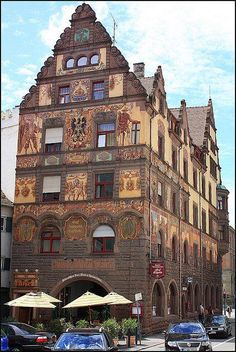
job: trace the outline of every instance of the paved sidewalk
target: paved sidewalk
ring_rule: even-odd
[[[153,335],[146,337],[142,337],[140,346],[139,342],[138,340],[138,344],[129,348],[127,346],[125,342],[126,341],[120,340],[118,346],[118,351],[137,351],[144,350],[147,348],[162,344],[164,341],[164,335],[160,334],[155,334],[157,335]]]

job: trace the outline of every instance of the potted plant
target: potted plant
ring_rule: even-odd
[[[126,344],[128,341],[128,334],[130,334],[130,345],[135,345],[135,340],[136,330],[138,326],[137,320],[132,318],[125,318],[127,319],[123,319],[121,324],[122,330],[123,333],[126,339]]]
[[[118,335],[121,328],[119,324],[118,323],[115,318],[112,318],[108,319],[102,323],[102,326],[107,333],[109,333],[109,334],[113,340],[114,345],[117,346],[118,344]]]
[[[43,323],[42,322],[38,322],[34,324],[34,326],[37,330],[38,331],[45,331],[45,327]]]
[[[89,322],[86,320],[80,319],[82,320],[78,320],[75,325],[76,328],[88,328],[89,326]]]

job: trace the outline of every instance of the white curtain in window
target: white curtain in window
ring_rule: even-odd
[[[104,225],[99,226],[94,232],[93,235],[94,238],[109,237],[115,237],[115,234],[113,230],[110,226]]]
[[[61,176],[45,176],[43,180],[43,193],[56,193],[60,192]]]
[[[45,142],[47,144],[58,143],[62,143],[63,133],[63,128],[61,127],[59,128],[52,128],[46,129],[46,133]]]
[[[158,182],[158,195],[161,196],[162,194],[162,186],[161,182]]]

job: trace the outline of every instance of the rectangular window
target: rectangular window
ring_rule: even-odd
[[[159,206],[163,206],[163,184],[160,182],[158,182],[158,202]]]
[[[184,200],[184,212],[183,217],[184,215],[184,220],[188,221],[189,219],[189,204],[188,200]]]
[[[213,220],[212,215],[209,214],[209,234],[212,235],[213,235]]]
[[[63,104],[71,102],[70,101],[70,86],[66,86],[64,87],[60,87],[59,90],[59,104]]]
[[[114,237],[108,238],[110,237],[104,237],[100,238],[94,238],[93,241],[93,247],[94,253],[110,253],[114,252],[114,243],[115,239]]]
[[[8,271],[10,270],[10,260],[11,262],[10,258],[5,258],[4,263],[4,265],[3,270]]]
[[[53,152],[60,151],[61,149],[62,140],[63,136],[63,129],[62,127],[60,128],[52,128],[46,129],[45,140],[45,152]]]
[[[193,226],[197,228],[198,226],[198,207],[195,205],[193,205]]]
[[[193,252],[194,256],[194,266],[197,267],[198,267],[198,246],[199,245],[195,244],[193,246],[193,250],[194,254]]]
[[[140,142],[140,123],[133,123],[132,126],[132,131],[131,140],[132,144],[139,144]]]
[[[188,164],[187,160],[184,160],[183,165],[184,171],[183,169],[184,173],[184,179],[187,183],[188,181]]]
[[[1,217],[1,231],[4,231],[5,229],[5,218],[3,217]]]
[[[164,160],[164,139],[163,135],[159,134],[158,137],[158,155],[160,160]]]
[[[43,202],[57,201],[59,200],[61,184],[61,176],[45,176],[43,179]]]
[[[206,232],[206,214],[205,210],[202,209],[202,230],[205,234]]]
[[[188,130],[184,129],[184,143],[187,144],[187,131]]]
[[[96,199],[103,198],[103,199],[112,198],[113,196],[113,173],[107,173],[103,174],[97,174],[95,180],[95,197]]]
[[[205,198],[206,197],[205,192],[205,176],[202,175],[202,196]]]
[[[97,133],[97,147],[101,148],[102,147],[106,147],[113,146],[115,143],[115,124],[113,123],[104,123],[102,124],[98,124]]]
[[[202,255],[203,263],[203,267],[206,268],[206,249],[204,246],[202,249]]]
[[[175,171],[177,171],[177,150],[174,148],[172,148],[172,166]]]
[[[222,196],[218,196],[217,202],[218,204],[218,208],[219,210],[223,210],[224,208],[224,201],[222,200],[224,200]]]
[[[104,99],[104,81],[100,81],[102,82],[97,82],[93,83],[92,92],[92,96],[93,100],[99,100]]]
[[[12,231],[12,218],[11,217],[7,217],[6,220],[6,232],[7,232],[11,233]]]
[[[209,185],[209,203],[212,204],[212,190],[210,182]]]
[[[59,236],[55,236],[53,233],[49,232],[46,232],[41,235],[41,253],[59,253],[60,247],[60,238]]]
[[[193,169],[193,185],[195,189],[199,188],[197,186],[197,170],[195,169]]]
[[[213,159],[212,158],[211,156],[210,159],[210,172],[213,177],[216,178],[217,170],[217,165]]]
[[[174,192],[173,191],[172,198],[172,205],[173,213],[177,215],[177,194]]]

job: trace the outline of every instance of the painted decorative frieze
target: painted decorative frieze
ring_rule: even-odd
[[[66,178],[65,191],[65,200],[68,201],[72,201],[83,200],[87,199],[87,173],[79,173],[75,174],[68,174]]]
[[[21,168],[36,167],[38,165],[39,161],[39,157],[37,156],[32,156],[22,157],[18,156],[17,159],[16,166],[17,168]]]
[[[68,164],[87,164],[89,162],[90,158],[90,153],[67,153],[69,154],[65,154],[64,159],[65,163]]]
[[[18,178],[16,179],[15,196],[15,203],[24,203],[35,202],[35,196],[36,178],[34,177],[26,177],[22,178]]]
[[[71,110],[71,112],[67,114],[66,119],[66,132],[64,139],[65,146],[65,150],[72,150],[78,148],[86,148],[91,146],[92,136],[92,126],[91,115],[88,110],[78,109],[76,110]]]
[[[124,96],[123,95],[123,74],[117,74],[109,76],[109,98],[114,97]]]
[[[71,216],[70,218],[65,221],[64,232],[65,239],[68,240],[72,241],[73,240],[82,240],[86,238],[87,236],[87,222],[83,217],[74,215],[76,216]]]
[[[120,172],[119,185],[119,196],[120,198],[131,197],[140,197],[141,195],[141,186],[140,171],[132,170],[125,170],[127,171],[122,171]]]
[[[104,151],[96,154],[96,159],[94,159],[98,162],[103,161],[111,161],[112,159],[112,153],[111,153]]]
[[[121,146],[130,145],[132,141],[131,139],[131,135],[132,127],[133,123],[139,123],[140,121],[133,120],[131,117],[132,106],[124,105],[121,110],[118,111],[117,120],[117,133],[118,145]]]
[[[73,81],[71,84],[71,101],[74,102],[78,102],[88,100],[90,95],[90,81],[88,80],[76,80],[78,81]]]
[[[157,210],[152,209],[151,212],[151,241],[154,243],[156,243],[157,239],[158,227],[158,217]]]
[[[143,157],[143,149],[139,149],[135,148],[136,149],[130,148],[126,149],[118,149],[117,160],[134,160],[139,159]]]
[[[34,220],[28,217],[23,217],[25,218],[20,219],[16,226],[14,233],[14,241],[21,242],[28,242],[32,241],[36,232],[36,225]]]
[[[127,216],[122,217],[119,222],[119,234],[122,239],[135,239],[138,235],[140,231],[141,227],[141,224],[139,220],[136,216],[131,215],[127,215]]]
[[[52,84],[50,83],[51,84],[46,84],[40,85],[39,90],[39,106],[50,105],[51,105],[52,93]]]
[[[31,154],[38,153],[40,149],[41,145],[42,127],[42,120],[36,115],[30,114],[28,115],[22,115],[20,119],[19,127],[18,148],[18,154]]]

